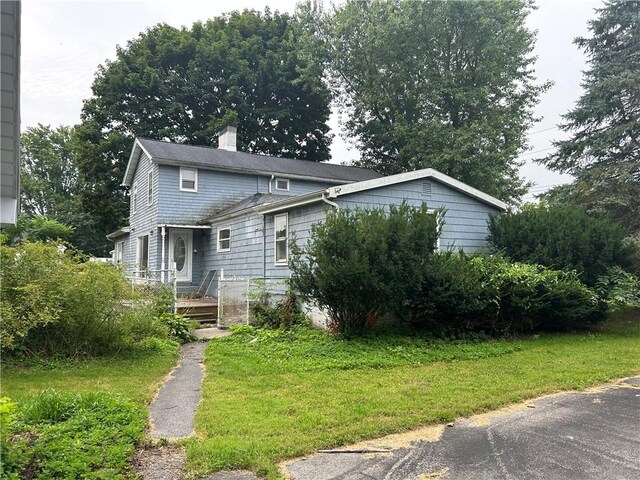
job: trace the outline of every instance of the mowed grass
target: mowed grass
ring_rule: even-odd
[[[619,313],[597,331],[574,334],[544,335],[510,341],[460,342],[451,344],[396,336],[345,341],[311,329],[280,333],[245,330],[233,336],[212,341],[207,350],[203,398],[196,417],[197,437],[186,441],[189,467],[193,473],[201,474],[224,469],[247,468],[272,478],[278,477],[277,463],[284,459],[434,423],[443,422],[559,390],[578,389],[640,372],[640,310]]]
[[[18,363],[3,360],[0,375],[1,396],[7,396],[14,400],[22,400],[45,389],[54,389],[61,392],[84,392],[102,389],[114,393],[122,394],[139,403],[148,403],[167,373],[175,366],[178,355],[178,346],[174,346],[161,351],[143,351],[135,353],[121,353],[115,356],[73,360],[47,360]]]

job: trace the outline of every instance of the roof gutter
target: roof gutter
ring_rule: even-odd
[[[207,170],[221,171],[226,172],[269,176],[274,175],[274,170],[251,170],[249,174],[247,169],[240,168],[215,166],[203,163],[194,163],[150,157],[153,163],[176,166],[183,166],[191,168],[201,168]],[[287,172],[275,172],[275,175],[280,175],[285,178],[312,181],[317,181],[323,183],[329,183],[337,185],[347,184],[359,182],[363,180],[357,180],[335,179],[310,175],[303,175],[291,174]]]
[[[338,211],[340,210],[340,208],[338,204],[334,202],[327,199],[325,195],[326,195],[326,192],[322,192],[322,196],[321,200],[325,203],[333,207]]]

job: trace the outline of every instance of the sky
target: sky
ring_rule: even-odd
[[[293,12],[297,0],[236,0],[232,3],[212,0],[111,0],[107,1],[37,0],[23,0],[22,12],[21,101],[22,130],[39,123],[53,126],[78,124],[83,100],[91,97],[91,85],[98,66],[115,57],[117,44],[122,46],[148,28],[161,22],[178,27],[219,15],[233,9],[251,8],[261,10],[267,6],[272,10]],[[571,177],[550,171],[530,160],[551,152],[551,141],[567,137],[555,127],[561,120],[561,115],[571,109],[581,92],[581,71],[585,69],[585,57],[572,42],[575,36],[588,36],[587,22],[595,16],[594,9],[602,5],[602,0],[536,0],[538,8],[528,18],[528,26],[539,33],[534,53],[538,58],[535,67],[539,81],[551,80],[554,84],[542,97],[534,113],[542,119],[530,129],[529,140],[532,148],[520,158],[525,162],[520,172],[521,176],[535,184],[524,200],[553,186],[570,181]],[[358,157],[358,152],[342,134],[338,117],[335,113],[330,120],[331,131],[335,134],[331,150],[333,162],[341,163]]]

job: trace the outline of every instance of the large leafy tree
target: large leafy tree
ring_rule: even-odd
[[[523,182],[518,176],[518,155],[526,146],[525,134],[534,119],[531,110],[548,84],[536,82],[533,73],[535,35],[525,25],[525,20],[533,5],[526,0],[479,2],[448,1],[376,0],[371,1],[350,0],[329,13],[308,4],[300,9],[299,15],[316,40],[313,51],[320,59],[323,55],[332,88],[346,116],[345,127],[362,154],[358,164],[386,174],[392,174],[420,168],[433,167],[486,192],[507,200],[516,198],[523,193]]]
[[[322,81],[322,66],[308,62],[299,51],[298,33],[290,16],[266,11],[262,13],[252,11],[236,12],[185,28],[177,29],[164,24],[150,29],[118,50],[116,59],[100,67],[92,87],[94,95],[85,102],[82,113],[82,123],[78,128],[78,162],[83,183],[83,198],[98,222],[99,229],[104,233],[119,226],[127,215],[125,196],[119,188],[134,136],[205,145],[217,145],[215,133],[227,124],[236,124],[238,128],[238,149],[245,151],[317,161],[328,160],[330,139],[326,123],[329,116],[330,92]]]
[[[54,129],[49,126],[39,125],[27,128],[20,138],[21,174],[21,210],[28,215],[56,216],[74,209],[74,204],[78,190],[78,175],[73,159],[72,128],[64,125]]]
[[[84,212],[80,191],[78,170],[75,163],[75,149],[73,128],[66,126],[52,127],[39,124],[36,126],[27,128],[20,139],[21,175],[21,209],[23,213],[19,222],[18,231],[27,234],[32,238],[66,238],[79,249],[92,254],[103,254],[109,245],[105,238],[96,233],[92,217]],[[63,226],[59,227],[60,223],[74,227],[70,229]]]
[[[572,110],[566,114],[560,128],[571,135],[568,139],[554,142],[557,151],[540,161],[552,169],[573,174],[576,178],[575,183],[553,190],[549,196],[551,201],[558,203],[570,202],[581,205],[593,212],[606,212],[614,219],[631,231],[640,232],[640,1],[632,0],[606,1],[604,8],[597,9],[598,17],[589,22],[590,38],[576,38],[575,43],[588,55],[588,68],[583,75],[583,93]]]

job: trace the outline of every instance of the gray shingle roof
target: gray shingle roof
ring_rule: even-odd
[[[205,220],[204,223],[214,218],[226,216],[261,205],[269,204],[274,202],[288,198],[292,198],[292,196],[271,194],[256,193],[216,213]]]
[[[167,163],[205,168],[252,173],[274,174],[323,179],[337,182],[355,182],[381,177],[378,173],[364,168],[317,162],[230,151],[211,147],[196,146],[139,138],[138,141],[157,163]]]

